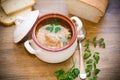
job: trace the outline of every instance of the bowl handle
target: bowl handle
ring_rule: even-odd
[[[28,40],[24,42],[24,45],[27,51],[32,54],[36,54],[36,50],[34,50],[30,44],[30,41],[32,40]]]
[[[72,21],[75,21],[75,25],[77,26],[77,31],[80,31],[81,30],[83,26],[82,22],[78,17],[74,16],[70,18]]]

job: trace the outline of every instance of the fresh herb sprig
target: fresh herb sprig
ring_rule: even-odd
[[[86,69],[85,69],[87,74],[87,78],[90,80],[97,80],[97,76],[101,70],[97,68],[97,64],[98,64],[100,59],[100,55],[99,54],[101,53],[97,52],[94,52],[92,55],[92,51],[89,46],[90,45],[90,41],[91,40],[87,39],[84,46],[85,50],[84,48],[84,53],[83,57],[85,60],[86,65]],[[69,70],[65,72],[63,69],[58,69],[60,70],[55,71],[54,75],[56,76],[58,80],[73,80],[78,76],[80,72],[78,68],[75,68],[75,64],[73,64],[73,66],[69,69],[67,69]],[[93,43],[94,47],[96,47],[98,42],[99,42],[99,46],[101,47],[102,45],[105,49],[105,43],[103,38],[101,38],[97,41],[96,37],[93,38]]]
[[[86,69],[87,77],[91,79],[89,80],[97,80],[97,75],[100,71],[101,70],[96,67],[96,66],[98,63],[100,59],[99,52],[94,52],[94,54],[92,54],[92,52],[89,46],[90,42],[90,41],[91,40],[87,39],[84,46],[85,48],[84,52],[84,56],[83,56],[86,61]],[[96,37],[93,38],[93,42],[94,48],[95,46],[96,48],[98,41],[99,43],[100,48],[101,46],[105,48],[105,43],[103,38],[101,38],[97,41]]]
[[[73,80],[78,76],[80,72],[78,68],[75,68],[75,64],[73,64],[73,66],[69,69],[67,69],[69,70],[65,72],[63,69],[58,69],[60,70],[55,71],[54,75],[56,76],[58,80]]]

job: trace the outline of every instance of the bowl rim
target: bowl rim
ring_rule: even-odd
[[[38,46],[43,49],[47,51],[54,52],[56,52],[64,50],[70,47],[70,45],[71,47],[74,42],[75,42],[77,33],[76,32],[76,28],[72,21],[67,17],[63,15],[56,13],[48,13],[50,14],[46,14],[38,18],[33,27],[32,36],[33,41],[38,45],[36,46]],[[67,22],[70,26],[72,30],[72,37],[68,44],[63,47],[59,48],[54,48],[56,49],[50,48],[49,48],[41,44],[40,43],[36,37],[36,29],[40,22],[41,22],[46,19],[48,19],[49,18],[59,18]]]

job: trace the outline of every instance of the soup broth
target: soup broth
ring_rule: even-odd
[[[37,38],[40,43],[41,44],[49,48],[54,48],[52,49],[56,48],[60,48],[63,47],[67,45],[71,39],[72,35],[72,33],[70,25],[66,22],[60,19],[56,18],[50,18],[48,19],[43,20],[40,24],[39,24],[37,28],[36,35]]]

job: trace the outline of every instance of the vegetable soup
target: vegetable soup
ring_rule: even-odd
[[[56,49],[54,48],[59,48],[63,47],[67,45],[71,39],[72,35],[72,33],[70,25],[66,22],[58,18],[51,18],[43,20],[41,23],[40,22],[37,28],[36,35],[37,38],[40,43],[41,44],[49,48]]]

